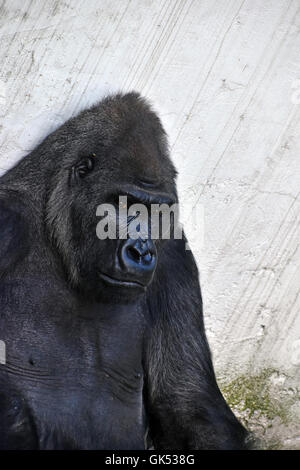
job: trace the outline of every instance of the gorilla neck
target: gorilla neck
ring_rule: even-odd
[[[85,305],[83,308],[83,318],[81,315],[81,322],[85,317],[88,324],[88,318],[92,319],[93,328],[98,329],[98,334],[101,354],[105,368],[116,367],[121,369],[130,367],[132,369],[140,368],[142,359],[142,347],[145,325],[145,319],[143,313],[144,308],[142,302],[138,301],[134,303],[123,304],[93,303],[88,310]]]
[[[121,322],[128,324],[129,319],[132,317],[144,320],[145,304],[145,296],[140,296],[132,300],[133,299],[125,301],[115,298],[101,300],[93,301],[89,304],[89,308],[87,308],[87,303],[84,299],[81,317],[94,318],[99,318],[101,322],[109,322],[107,323],[115,322],[120,319]]]

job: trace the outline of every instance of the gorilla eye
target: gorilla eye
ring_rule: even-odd
[[[74,166],[72,168],[72,176],[76,178],[77,179],[85,177],[85,176],[93,170],[94,166],[94,157],[86,157],[79,162]]]

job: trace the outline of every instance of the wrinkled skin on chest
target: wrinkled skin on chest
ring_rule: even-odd
[[[1,312],[0,327],[7,351],[6,364],[0,367],[0,413],[3,432],[0,431],[0,448],[28,447],[42,449],[70,449],[74,448],[99,449],[109,449],[144,448],[144,438],[146,426],[143,398],[144,374],[142,364],[142,349],[145,321],[139,303],[122,306],[94,303],[82,306],[69,294],[62,293],[60,286],[52,287],[52,295],[47,295],[49,281],[31,278],[25,281],[13,280],[0,283]],[[18,318],[12,317],[8,304],[18,306]],[[33,296],[32,289],[33,284],[36,290]]]

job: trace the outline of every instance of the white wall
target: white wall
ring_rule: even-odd
[[[236,404],[241,416],[271,444],[276,438],[278,447],[300,447],[299,405],[300,327],[299,313],[300,255],[299,241],[300,237],[300,139],[300,0],[86,0],[82,1],[2,0],[0,10],[0,165],[2,172],[27,153],[46,135],[69,117],[96,101],[109,91],[136,89],[150,99],[158,111],[169,133],[173,158],[179,171],[178,185],[184,212],[198,205],[204,208],[204,243],[191,232],[191,242],[200,269],[207,329],[219,378],[231,404]],[[195,224],[190,220],[187,231],[192,232]]]

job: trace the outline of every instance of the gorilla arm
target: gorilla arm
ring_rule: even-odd
[[[225,401],[216,383],[210,352],[205,333],[203,321],[201,293],[198,278],[198,271],[192,253],[185,250],[185,240],[169,240],[162,249],[156,275],[150,288],[147,301],[150,313],[151,330],[146,349],[145,363],[147,382],[147,394],[146,399],[151,439],[156,449],[246,449],[245,440],[247,432],[235,417]]]

